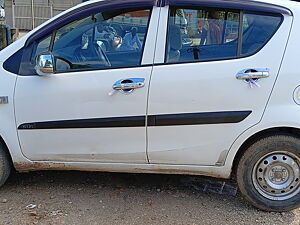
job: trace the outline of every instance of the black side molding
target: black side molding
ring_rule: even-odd
[[[148,126],[170,126],[191,125],[196,125],[215,124],[238,123],[242,121],[248,117],[252,112],[250,111],[229,111],[227,112],[216,112],[200,113],[178,114],[163,115],[149,116],[148,119]]]
[[[148,116],[148,126],[172,126],[195,125],[216,124],[237,123],[241,122],[249,116],[253,112],[249,111],[230,111],[226,112],[218,112],[196,113],[169,114],[163,115],[152,115]],[[128,127],[146,127],[146,116],[132,116],[130,117],[123,117],[101,118],[89,119],[67,120],[57,121],[37,122],[21,124],[18,128],[20,130],[49,129],[70,129],[93,128],[105,128]]]
[[[19,130],[38,129],[69,129],[92,128],[104,128],[127,127],[144,127],[145,125],[145,116],[135,116],[133,117],[123,117],[103,118],[87,119],[69,120],[55,121],[39,122],[29,123],[23,124],[18,127]]]

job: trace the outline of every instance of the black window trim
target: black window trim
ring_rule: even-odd
[[[247,10],[252,11],[258,12],[273,13],[291,16],[293,16],[293,14],[291,10],[283,6],[280,6],[275,4],[255,1],[251,0],[165,0],[165,5],[174,6],[185,6],[196,7],[200,6],[201,7],[220,8],[235,9],[247,11]]]
[[[242,52],[243,34],[244,32],[243,29],[244,20],[243,22],[244,16],[244,11],[242,10],[240,10],[239,19],[239,23],[238,38],[237,55],[237,57],[240,57]]]
[[[57,30],[66,25],[71,23],[73,21],[79,20],[93,14],[99,13],[101,9],[101,11],[105,11],[117,9],[135,8],[139,8],[146,7],[152,8],[159,3],[155,0],[105,0],[107,1],[102,1],[91,3],[75,9],[55,19],[50,23],[46,25],[37,31],[33,34],[26,40],[25,47],[27,47],[34,42],[39,40],[46,36],[51,34],[55,30]]]
[[[216,7],[218,8],[203,6],[201,5],[193,7],[185,5],[174,5],[169,7],[168,18],[167,24],[166,41],[165,46],[169,45],[168,44],[169,28],[170,19],[169,21],[171,10],[174,9],[211,9],[213,8],[217,10],[239,11],[240,13],[239,32],[238,37],[237,56],[233,57],[226,57],[213,59],[201,60],[196,61],[196,60],[189,61],[175,62],[167,62],[168,54],[168,50],[166,46],[165,48],[165,53],[164,62],[162,63],[154,64],[159,66],[164,65],[185,64],[201,63],[223,61],[240,59],[250,57],[257,54],[259,52],[266,46],[278,31],[284,21],[284,17],[282,14],[278,13],[267,12],[257,11],[245,10],[228,8],[224,8]],[[271,16],[280,16],[281,20],[279,24],[276,28],[274,33],[270,36],[270,38],[266,40],[266,43],[254,52],[249,54],[246,54],[242,55],[241,53],[242,47],[243,21],[243,16],[246,14],[264,15]]]

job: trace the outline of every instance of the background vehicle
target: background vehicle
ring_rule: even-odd
[[[178,0],[163,1],[143,0],[122,1],[90,1],[69,10],[40,26],[1,52],[0,83],[0,113],[2,145],[0,153],[0,184],[4,183],[12,166],[19,171],[62,169],[67,170],[192,174],[226,178],[235,177],[242,193],[253,205],[263,210],[284,211],[296,208],[300,203],[299,173],[300,169],[300,106],[300,79],[298,75],[296,46],[298,42],[300,20],[295,15],[300,14],[300,6],[298,2],[280,0],[272,1],[225,1],[216,5],[216,1]],[[182,32],[182,26],[178,24],[178,9],[181,14],[187,31]]]

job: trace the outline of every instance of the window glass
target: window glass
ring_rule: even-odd
[[[53,48],[52,52],[56,60],[56,70],[59,72],[82,69],[92,69],[111,68],[137,66],[140,65],[143,47],[147,32],[150,12],[150,9],[132,10],[125,10],[123,9],[99,13],[74,22],[63,27],[56,32]]]
[[[201,61],[224,58],[236,57],[237,53],[239,28],[239,20],[240,15],[239,11],[229,10],[205,9],[183,9],[173,8],[170,12],[168,32],[168,41],[166,62],[184,62]]]
[[[35,61],[37,56],[42,53],[48,51],[49,51],[49,49],[51,41],[51,36],[53,35],[50,35],[34,45],[33,50],[33,52],[31,58],[31,64],[35,65],[33,64],[37,63]]]
[[[282,19],[281,16],[261,15],[245,13],[244,16],[243,23],[243,34],[242,55],[248,55],[252,54],[256,52],[263,47],[274,34],[277,30],[280,24]]]

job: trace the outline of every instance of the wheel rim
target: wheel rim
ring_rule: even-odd
[[[252,173],[252,177],[253,183],[257,191],[263,196],[271,200],[277,200],[277,201],[289,199],[291,198],[300,192],[300,183],[299,179],[300,173],[300,161],[298,157],[291,153],[287,152],[275,152],[270,154],[263,156],[256,164]]]

